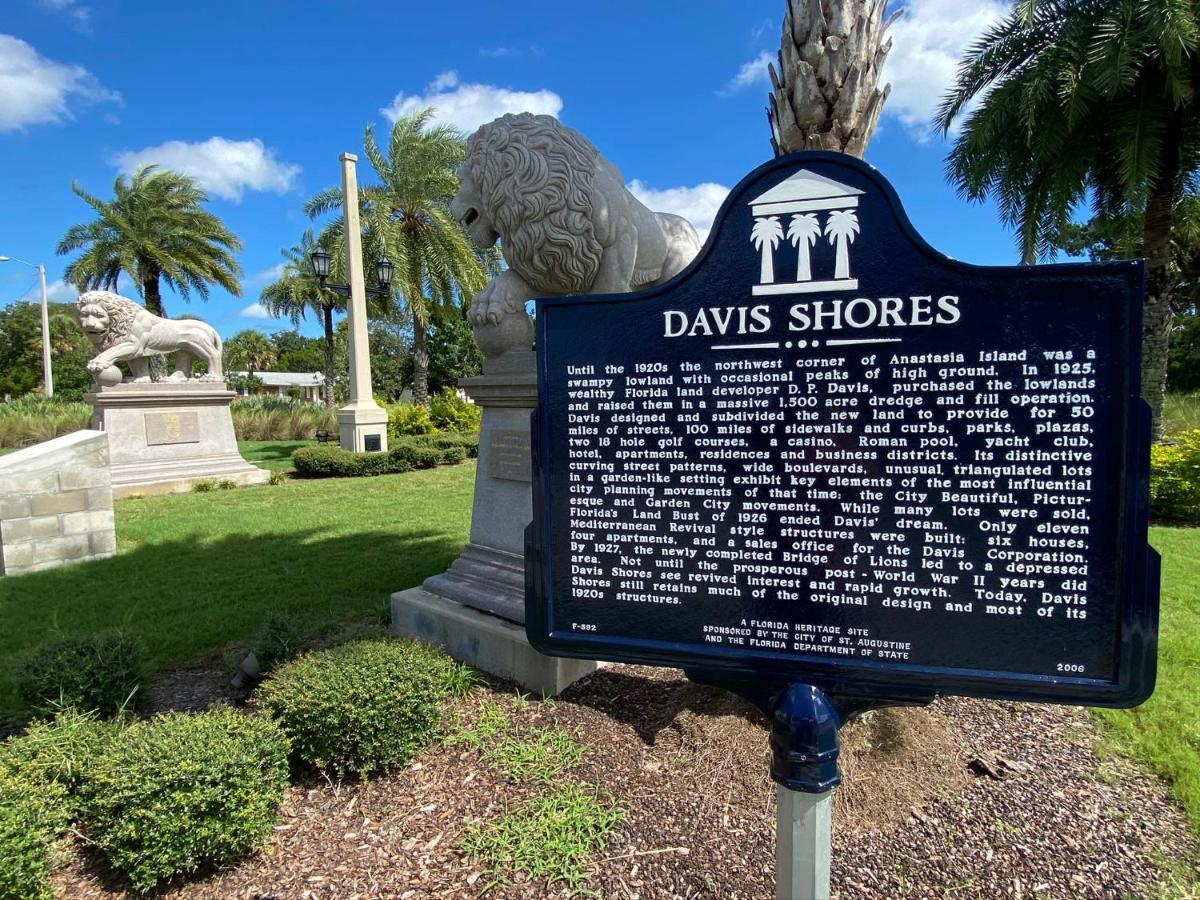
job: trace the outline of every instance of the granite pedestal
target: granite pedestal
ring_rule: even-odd
[[[84,397],[93,407],[92,428],[108,433],[114,498],[185,492],[200,480],[232,481],[240,487],[268,482],[271,473],[247,463],[239,454],[229,406],[237,395],[222,382],[151,383],[124,383],[99,388]]]
[[[533,352],[509,353],[500,365],[490,360],[483,376],[463,380],[460,385],[483,410],[469,546],[447,571],[427,579],[423,586],[392,595],[392,629],[444,647],[457,659],[522,685],[526,689],[551,697],[598,667],[595,662],[546,657],[532,648],[525,637],[524,532],[532,517],[532,478],[530,454],[530,417],[537,403],[537,385]]]

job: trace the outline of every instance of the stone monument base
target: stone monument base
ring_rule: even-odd
[[[200,480],[232,481],[240,487],[267,483],[271,474],[248,463],[239,454],[229,406],[237,395],[220,382],[153,383],[125,383],[98,388],[84,398],[93,406],[92,428],[109,434],[113,498],[187,492]]]
[[[426,643],[444,648],[454,658],[496,676],[513,681],[530,692],[548,697],[556,696],[576,681],[594,672],[601,665],[595,662],[544,656],[529,644],[523,627],[416,587],[391,596],[392,629],[395,633],[414,637]]]

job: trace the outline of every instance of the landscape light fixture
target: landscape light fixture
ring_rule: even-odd
[[[350,286],[346,284],[331,283],[327,281],[330,269],[331,256],[319,247],[310,254],[310,261],[314,273],[318,278],[322,290],[329,290],[346,298],[350,298]],[[395,265],[384,255],[376,263],[375,272],[379,287],[369,287],[365,289],[368,296],[384,298],[390,296],[390,286]]]
[[[53,398],[53,379],[51,361],[51,348],[48,311],[48,301],[44,265],[31,263],[22,259],[5,255],[0,255],[0,263],[7,262],[16,262],[29,266],[38,272],[40,292],[41,320],[41,335],[44,395],[48,398]]]

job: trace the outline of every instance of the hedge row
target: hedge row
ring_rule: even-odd
[[[441,434],[425,436],[409,436],[401,438],[385,453],[353,453],[334,446],[320,445],[299,448],[293,453],[292,460],[298,475],[309,478],[354,477],[394,474],[441,465],[452,465],[478,455],[478,434]]]
[[[0,898],[51,898],[51,861],[55,843],[69,828],[77,831],[140,891],[212,864],[225,865],[263,845],[273,832],[291,768],[320,770],[334,776],[365,776],[404,765],[429,744],[441,723],[443,701],[470,688],[474,673],[434,649],[409,641],[377,638],[310,653],[279,666],[257,692],[255,714],[219,707],[198,714],[172,713],[132,723],[125,717],[106,723],[93,714],[64,709],[52,720],[36,721],[25,734],[0,744]]]
[[[1157,521],[1185,524],[1200,524],[1200,429],[1194,429],[1174,436],[1170,441],[1153,445],[1151,449],[1151,466],[1150,489],[1152,515]]]

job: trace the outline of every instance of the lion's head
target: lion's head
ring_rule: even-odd
[[[592,186],[600,153],[586,138],[549,116],[523,113],[506,115],[478,129],[468,142],[468,156],[460,171],[460,188],[450,209],[478,245],[487,247],[502,239],[507,263],[535,289],[548,294],[584,293],[592,287],[604,251],[594,232]]]
[[[128,333],[137,314],[142,308],[129,300],[109,291],[96,290],[82,293],[77,300],[77,316],[84,331],[99,348],[106,349],[125,337]]]

